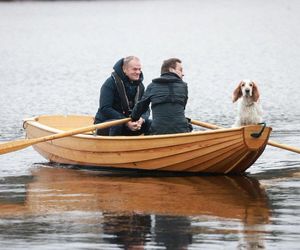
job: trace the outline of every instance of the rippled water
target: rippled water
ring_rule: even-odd
[[[23,138],[22,119],[43,114],[95,114],[98,103],[99,87],[109,74],[114,63],[121,57],[132,54],[138,55],[142,59],[145,84],[158,75],[161,62],[166,58],[176,56],[183,60],[186,80],[189,85],[189,101],[186,111],[190,117],[222,126],[230,126],[234,120],[236,107],[231,102],[231,93],[241,79],[250,78],[257,81],[260,89],[265,122],[273,127],[272,140],[300,148],[300,113],[299,108],[300,29],[300,2],[296,0],[246,0],[128,1],[54,2],[0,2],[0,141],[7,141]],[[268,146],[262,156],[249,170],[247,177],[181,176],[148,176],[138,173],[119,173],[99,172],[60,168],[50,165],[31,148],[0,156],[0,249],[130,249],[284,249],[297,249],[300,242],[299,226],[300,220],[299,178],[300,154]]]

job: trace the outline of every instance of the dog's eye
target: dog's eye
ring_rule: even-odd
[[[250,83],[249,86],[252,87],[253,85],[253,83]]]
[[[245,83],[242,83],[241,86],[244,87],[245,85]]]

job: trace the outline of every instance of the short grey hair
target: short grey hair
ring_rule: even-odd
[[[123,67],[126,67],[127,68],[130,61],[135,60],[141,61],[140,60],[138,57],[134,56],[128,56],[124,58],[123,61]]]

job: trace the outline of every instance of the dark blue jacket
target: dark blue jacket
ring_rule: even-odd
[[[161,77],[154,79],[148,86],[142,98],[135,106],[132,112],[131,116],[133,120],[138,120],[141,114],[147,110],[151,102],[152,116],[152,121],[149,134],[165,134],[186,132],[190,132],[191,130],[187,120],[185,117],[185,107],[187,102],[188,96],[188,91],[187,84],[176,74],[170,72],[162,74]]]
[[[124,111],[121,104],[121,99],[117,89],[117,87],[114,79],[111,75],[104,83],[101,88],[100,91],[99,107],[95,117],[98,121],[103,122],[109,120],[119,119],[124,118],[127,116]],[[144,92],[144,86],[142,82],[143,80],[143,74],[141,73],[139,81],[131,81],[124,73],[122,68],[123,64],[123,59],[120,59],[113,67],[114,71],[116,72],[123,82],[125,87],[126,94],[129,101],[133,104],[131,108],[133,108],[135,96],[136,96],[137,90],[138,85],[141,84],[142,88],[141,87],[140,95],[138,99],[140,99]],[[146,110],[142,117],[145,119],[149,117],[149,110]]]

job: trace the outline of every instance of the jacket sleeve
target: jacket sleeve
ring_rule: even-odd
[[[116,91],[117,91],[114,84],[111,84],[111,81],[109,81],[110,77],[102,86],[101,88],[100,95],[99,106],[102,113],[107,119],[120,119],[125,118],[125,115],[119,112],[113,108],[114,96]]]
[[[150,113],[149,107],[151,100],[151,86],[149,85],[142,97],[141,100],[136,103],[132,111],[131,116],[132,120],[135,121],[140,120],[138,119],[142,116],[145,120],[146,119],[149,117]]]

